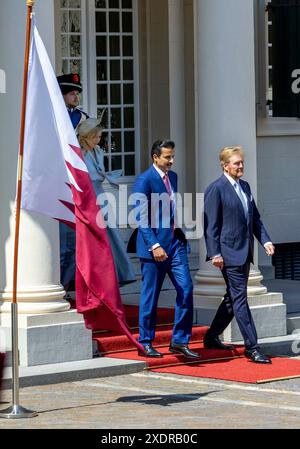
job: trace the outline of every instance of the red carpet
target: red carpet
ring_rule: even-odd
[[[119,335],[105,331],[93,332],[93,340],[97,341],[99,351],[103,356],[122,359],[146,361],[148,370],[156,372],[167,373],[204,378],[210,378],[249,383],[260,383],[286,379],[300,377],[300,360],[295,360],[284,358],[272,358],[272,365],[255,364],[244,356],[244,346],[236,346],[233,351],[208,349],[203,349],[203,338],[208,328],[199,326],[194,327],[189,347],[200,354],[201,359],[197,360],[187,359],[183,356],[169,353],[169,345],[171,338],[174,309],[159,308],[158,312],[156,336],[153,346],[164,354],[163,358],[147,358],[139,356],[136,349],[125,335]],[[125,306],[127,322],[131,328],[134,336],[138,339],[138,306]]]
[[[214,361],[204,360],[199,363],[175,366],[171,367],[152,368],[151,371],[196,377],[217,379],[248,383],[263,383],[300,377],[300,360],[296,360],[284,358],[272,358],[272,365],[256,364],[243,357],[224,360],[216,360]]]

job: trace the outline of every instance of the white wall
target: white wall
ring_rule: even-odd
[[[274,242],[277,243],[300,242],[300,136],[284,136],[282,137],[258,137],[257,146],[258,196],[258,202],[263,221],[269,231]]]

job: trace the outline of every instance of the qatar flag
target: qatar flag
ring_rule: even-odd
[[[112,252],[105,227],[97,224],[103,220],[100,209],[96,202],[96,196],[72,125],[54,72],[45,47],[34,24],[30,53],[26,108],[24,153],[21,208],[38,212],[64,222],[76,227],[76,304],[78,312],[83,314],[87,328],[94,330],[105,329],[123,333],[141,350],[141,345],[134,339],[126,323],[124,309],[121,299]]]

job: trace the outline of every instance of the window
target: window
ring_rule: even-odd
[[[285,279],[300,280],[300,243],[298,242],[296,243],[292,243],[276,244],[276,252],[272,258],[272,263],[275,268],[275,279]]]
[[[106,129],[102,141],[102,146],[105,150],[108,170],[122,169],[125,176],[135,176],[135,98],[134,79],[133,4],[132,0],[95,0],[95,9],[94,13],[95,21],[96,57],[96,80],[97,116],[102,118],[102,122]]]
[[[267,101],[268,115],[276,117],[300,117],[300,96],[293,87],[295,77],[299,78],[296,71],[300,69],[300,0],[272,0],[267,3],[266,10],[267,20],[268,52],[268,97]]]
[[[59,38],[60,62],[60,72],[65,73],[78,71],[81,75],[84,87],[83,98],[83,104],[91,116],[100,118],[104,129],[100,144],[105,152],[105,164],[107,170],[122,170],[122,175],[128,177],[136,175],[139,127],[137,107],[138,102],[137,30],[136,18],[137,0],[60,0],[59,8],[60,16],[60,34]]]
[[[257,32],[257,71],[258,135],[295,134],[300,134],[300,82],[300,0],[257,0],[256,28]]]
[[[81,0],[60,0],[60,22],[61,56],[61,73],[79,73],[82,79],[82,19]]]

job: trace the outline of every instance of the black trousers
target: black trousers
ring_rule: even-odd
[[[215,337],[221,334],[226,328],[232,320],[235,317],[241,333],[243,337],[246,349],[253,349],[258,347],[257,340],[257,333],[250,309],[248,304],[247,295],[247,286],[250,268],[250,261],[247,261],[243,266],[223,266],[222,274],[226,283],[227,289],[222,302],[218,309],[208,332],[208,336]]]

